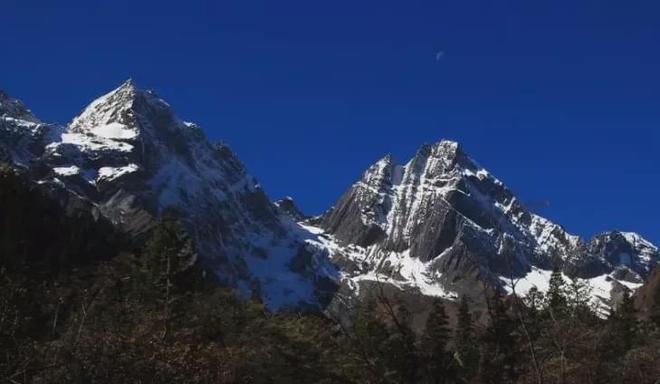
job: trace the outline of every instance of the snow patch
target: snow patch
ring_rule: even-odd
[[[63,133],[61,136],[61,143],[52,143],[47,146],[47,149],[55,150],[62,144],[68,144],[80,147],[81,151],[85,152],[92,151],[111,151],[115,150],[121,152],[129,152],[134,148],[130,144],[110,139],[100,139],[97,137],[79,133]]]
[[[511,295],[515,289],[515,293],[520,296],[524,296],[534,287],[541,292],[547,292],[549,288],[549,283],[552,273],[550,270],[543,270],[532,266],[532,270],[524,277],[519,279],[514,279],[512,288],[511,278],[499,277],[504,284],[505,290]],[[591,289],[591,299],[593,303],[597,304],[602,308],[607,308],[608,306],[603,304],[603,300],[609,300],[611,297],[611,293],[617,283],[622,285],[633,291],[639,288],[643,284],[633,283],[616,279],[607,273],[593,278],[585,279],[576,279],[587,284]],[[567,284],[571,281],[570,277],[562,273],[562,277]]]
[[[137,130],[130,128],[123,124],[116,122],[112,122],[105,125],[96,126],[91,129],[90,132],[95,135],[101,137],[109,139],[121,139],[125,140],[129,139],[133,139],[138,136]]]
[[[355,245],[349,246],[340,245],[331,235],[325,233],[322,229],[310,225],[300,224],[303,229],[309,233],[311,237],[307,241],[325,249],[332,255],[339,255],[359,265],[371,261],[383,261],[382,265],[388,263],[397,278],[372,270],[359,272],[350,274],[345,272],[341,273],[341,280],[354,290],[354,294],[359,294],[359,281],[372,281],[388,283],[402,290],[417,289],[422,295],[454,299],[458,299],[457,294],[444,289],[439,282],[441,275],[433,270],[432,261],[425,263],[409,255],[409,250],[402,252],[391,252],[384,255],[376,252],[374,248],[363,248]],[[443,255],[439,255],[435,260],[441,259]]]
[[[264,255],[256,255],[248,256],[244,258],[252,275],[258,279],[261,285],[263,298],[267,304],[269,308],[278,309],[296,305],[302,302],[312,303],[316,301],[314,287],[311,281],[302,275],[291,270],[289,264],[296,254],[296,250],[285,246],[272,246],[264,250]]]
[[[140,168],[135,164],[131,164],[121,167],[101,167],[98,171],[97,181],[111,181],[130,173],[136,172]]]
[[[76,175],[80,173],[80,168],[74,165],[66,167],[54,167],[53,170],[57,175],[64,176],[71,176]]]

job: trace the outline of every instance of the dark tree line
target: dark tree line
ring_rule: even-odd
[[[269,313],[258,300],[240,301],[233,292],[206,281],[202,270],[197,264],[193,244],[176,220],[167,217],[154,230],[151,237],[139,252],[127,252],[111,259],[55,273],[36,272],[27,267],[19,269],[4,264],[0,270],[0,382],[17,383],[449,383],[656,383],[660,377],[660,292],[656,293],[657,307],[648,321],[640,321],[631,297],[625,296],[621,305],[605,319],[598,316],[589,299],[589,289],[578,281],[566,281],[559,272],[553,273],[547,294],[534,289],[524,296],[493,294],[488,300],[488,322],[475,322],[467,297],[454,304],[438,299],[432,303],[423,332],[412,328],[412,316],[405,306],[390,301],[384,294],[359,306],[350,328],[319,314],[307,313]],[[454,320],[448,316],[449,305],[458,307]]]

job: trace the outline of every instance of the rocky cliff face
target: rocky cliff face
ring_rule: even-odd
[[[649,276],[643,286],[638,289],[635,296],[635,304],[639,311],[639,314],[642,318],[654,321],[656,324],[660,325],[660,268],[655,268]]]
[[[460,295],[483,297],[485,290],[502,289],[523,293],[534,285],[543,290],[552,269],[559,266],[568,275],[588,280],[594,287],[594,296],[606,301],[623,290],[639,287],[659,260],[659,250],[635,233],[617,232],[604,233],[587,242],[528,210],[503,183],[474,161],[453,141],[423,145],[411,160],[402,165],[389,155],[373,164],[324,216],[309,219],[298,210],[291,198],[273,203],[227,145],[210,142],[198,125],[179,119],[170,105],[153,92],[139,89],[129,80],[116,89],[96,99],[65,127],[41,122],[20,102],[0,92],[0,161],[9,162],[30,176],[32,182],[63,206],[86,206],[92,217],[101,217],[125,234],[138,238],[148,232],[156,219],[167,212],[176,212],[197,244],[201,262],[222,281],[238,288],[246,295],[260,295],[274,309],[305,306],[320,308],[337,297],[359,296],[361,286],[374,286],[373,281],[381,281],[416,294],[454,298]]]
[[[0,169],[0,264],[10,271],[25,271],[36,274],[47,273],[57,274],[71,268],[110,258],[122,251],[132,249],[130,239],[124,236],[107,220],[98,211],[90,202],[64,190],[45,188],[31,181],[25,173],[2,165]]]
[[[292,198],[287,196],[274,202],[275,205],[279,213],[288,216],[295,221],[298,222],[307,220],[308,218],[298,207]]]
[[[543,287],[552,268],[561,267],[567,275],[591,280],[597,294],[604,297],[620,285],[635,287],[643,281],[660,257],[659,250],[636,234],[616,232],[605,233],[588,242],[568,233],[560,226],[529,211],[506,186],[468,156],[456,142],[442,141],[435,144],[422,146],[411,160],[401,165],[388,155],[372,165],[323,217],[319,226],[345,251],[337,251],[339,262],[351,265],[349,277],[357,281],[377,278],[420,290],[424,293],[451,296],[462,294],[474,296],[482,294],[485,286],[501,287],[510,290],[512,280],[522,292],[534,285]]]
[[[202,248],[209,246],[203,233],[214,232],[214,243],[230,243],[250,232],[266,232],[276,234],[283,232],[273,208],[265,194],[227,146],[210,143],[197,125],[180,120],[168,104],[152,92],[137,89],[130,80],[117,89],[97,99],[69,124],[59,140],[48,144],[41,160],[52,170],[43,180],[62,183],[101,204],[109,217],[116,217],[118,225],[133,226],[125,211],[138,207],[156,216],[168,210],[175,210],[187,220],[195,223]]]
[[[140,236],[151,228],[155,218],[167,212],[174,212],[187,227],[195,241],[203,264],[214,272],[221,281],[239,288],[246,295],[260,294],[273,308],[317,304],[316,279],[326,277],[295,272],[289,265],[305,246],[304,238],[295,222],[283,216],[231,150],[224,144],[210,142],[196,124],[183,121],[177,117],[169,104],[152,92],[139,89],[129,80],[116,89],[96,99],[63,129],[49,130],[17,101],[7,104],[9,112],[2,116],[20,129],[14,141],[2,140],[11,150],[9,160],[18,165],[28,164],[35,180],[44,188],[61,188],[89,200],[97,210],[125,233]],[[14,142],[26,143],[18,148]]]
[[[37,118],[32,113],[23,103],[18,100],[12,98],[4,92],[0,90],[0,161],[16,164],[22,166],[27,166],[30,161],[43,153],[46,142],[50,139],[50,135],[57,131],[57,127],[55,126],[43,123]]]

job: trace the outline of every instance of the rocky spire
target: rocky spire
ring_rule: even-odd
[[[87,106],[68,126],[68,131],[72,133],[81,133],[106,139],[123,140],[135,139],[142,134],[144,129],[157,128],[155,129],[165,128],[169,130],[183,129],[186,125],[176,117],[169,104],[160,98],[152,91],[139,89],[132,79],[128,79],[117,88],[104,95],[100,96]]]
[[[370,188],[381,190],[390,187],[392,183],[393,170],[396,165],[395,158],[390,154],[388,154],[377,161],[364,172],[361,178],[361,183]]]
[[[7,117],[25,121],[38,124],[42,122],[38,118],[34,116],[30,110],[19,100],[15,99],[11,97],[4,91],[0,90],[0,117]]]
[[[289,196],[287,196],[278,200],[274,203],[280,212],[282,214],[286,215],[290,217],[296,221],[302,221],[308,218],[298,207],[295,202],[293,198]]]

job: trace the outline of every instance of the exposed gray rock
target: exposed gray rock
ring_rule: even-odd
[[[281,213],[226,144],[211,143],[196,124],[183,121],[177,117],[170,105],[153,92],[139,89],[129,80],[116,89],[96,99],[64,128],[50,130],[36,119],[20,102],[3,96],[0,106],[0,148],[9,149],[7,162],[29,166],[34,179],[45,188],[62,188],[89,201],[96,211],[126,233],[136,237],[143,236],[153,225],[155,219],[168,212],[174,212],[186,227],[197,246],[202,264],[216,273],[220,281],[238,288],[246,295],[260,294],[273,309],[296,305],[320,305],[314,288],[325,281],[309,269],[318,267],[324,252],[314,255],[297,271],[289,267],[289,263],[305,245],[306,232],[281,217]]]
[[[502,288],[509,282],[524,279],[533,270],[549,271],[558,266],[568,275],[588,279],[611,273],[613,290],[617,279],[631,283],[640,283],[660,258],[658,249],[637,235],[612,232],[597,236],[589,243],[567,232],[560,226],[529,211],[508,188],[469,157],[456,142],[442,141],[422,146],[411,160],[400,165],[389,154],[367,169],[361,177],[321,219],[319,225],[343,247],[351,245],[363,248],[358,252],[336,252],[335,263],[341,263],[341,258],[349,258],[353,263],[342,263],[363,266],[355,275],[375,273],[409,284],[443,288],[447,291],[474,297],[483,294],[484,286]]]
[[[221,281],[239,288],[245,295],[260,294],[273,308],[334,306],[361,286],[371,287],[375,278],[408,294],[439,296],[452,299],[465,294],[477,302],[491,289],[508,289],[507,283],[540,276],[558,266],[568,275],[596,281],[601,285],[599,295],[611,298],[644,282],[660,257],[658,249],[636,233],[606,232],[587,242],[528,210],[503,183],[471,159],[456,142],[448,141],[422,145],[411,160],[401,165],[389,154],[370,167],[323,216],[307,218],[290,198],[273,203],[227,145],[210,142],[196,124],[180,120],[169,105],[152,91],[139,90],[131,80],[95,100],[65,127],[42,123],[22,103],[0,92],[0,160],[22,167],[41,188],[48,190],[65,207],[76,201],[85,202],[93,216],[107,220],[127,234],[139,238],[148,232],[156,219],[167,212],[176,212],[196,242],[202,262],[216,273]]]
[[[294,220],[298,222],[307,220],[308,218],[297,206],[292,198],[288,196],[279,200],[274,203],[280,213],[286,215],[290,217]]]
[[[11,98],[5,91],[0,91],[0,161],[25,167],[28,166],[30,161],[43,153],[45,144],[51,133],[58,130],[56,126],[43,123],[36,117],[32,113],[23,103],[18,100]]]

